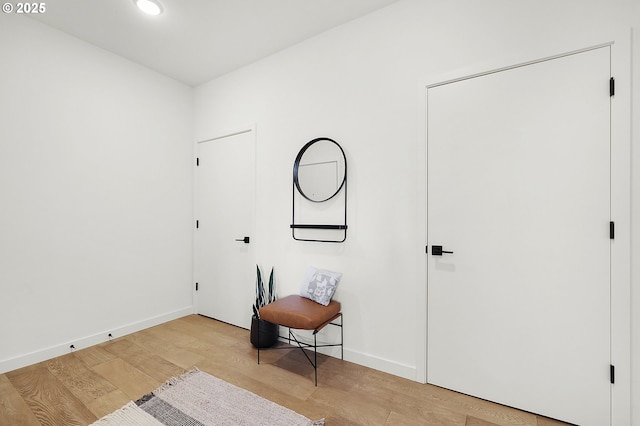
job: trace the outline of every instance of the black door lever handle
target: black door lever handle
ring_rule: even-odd
[[[245,237],[241,239],[237,239],[234,241],[244,242],[245,244],[249,244],[250,242],[250,237],[246,236],[248,237]]]
[[[447,251],[443,250],[442,246],[438,245],[433,245],[432,248],[432,255],[435,256],[442,256],[442,254],[453,254],[453,251]]]

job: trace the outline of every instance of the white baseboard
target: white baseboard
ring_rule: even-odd
[[[414,381],[417,379],[417,371],[415,366],[411,366],[368,354],[352,350],[345,349],[344,354],[344,359],[351,362],[370,368]]]
[[[109,340],[109,333],[115,338],[136,332],[179,318],[195,313],[194,307],[190,306],[179,310],[115,328],[111,328],[107,330],[49,347],[8,359],[0,360],[0,374],[40,362],[70,353],[70,345],[74,345],[75,350],[86,348]]]

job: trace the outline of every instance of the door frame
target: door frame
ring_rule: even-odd
[[[198,292],[196,289],[196,284],[198,275],[197,252],[197,235],[196,222],[199,216],[197,195],[198,193],[198,175],[197,170],[198,146],[202,143],[211,142],[233,136],[246,133],[251,133],[253,138],[253,159],[248,160],[252,162],[254,173],[253,179],[254,191],[251,204],[252,218],[250,226],[250,233],[252,241],[254,260],[256,257],[255,247],[256,237],[256,214],[257,154],[257,135],[255,122],[248,124],[228,128],[222,131],[216,132],[210,137],[194,141],[193,147],[193,181],[192,204],[193,208],[192,247],[192,279],[193,283],[192,290],[193,313],[199,314],[199,305]]]
[[[631,38],[630,29],[624,27],[610,37],[601,37],[602,42],[587,41],[576,46],[571,44],[551,54],[528,54],[526,58],[516,57],[505,61],[480,64],[462,70],[425,78],[419,82],[419,120],[418,169],[422,175],[418,185],[418,216],[420,220],[417,231],[416,248],[423,253],[422,262],[418,262],[417,275],[419,284],[416,288],[416,314],[417,319],[416,338],[416,381],[426,384],[427,370],[427,279],[428,257],[425,253],[427,238],[427,99],[428,88],[489,74],[599,48],[611,46],[611,75],[615,78],[616,86],[615,96],[611,98],[611,217],[615,224],[616,232],[611,248],[611,362],[616,368],[615,384],[611,385],[611,424],[631,424],[631,266],[631,132]]]

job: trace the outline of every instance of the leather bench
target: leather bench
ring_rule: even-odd
[[[341,303],[333,300],[326,306],[298,295],[290,295],[266,305],[259,310],[260,319],[289,328],[289,344],[292,338],[303,352],[314,368],[316,387],[317,385],[317,347],[341,346],[341,359],[343,359],[343,341]],[[327,325],[339,326],[341,330],[341,342],[337,344],[325,344],[317,345],[316,334]],[[313,330],[314,343],[311,344],[299,341],[290,329],[307,330]],[[312,361],[303,349],[314,348],[314,360]],[[275,347],[274,349],[292,349],[289,347]],[[260,362],[260,350],[258,346],[258,365]],[[340,318],[340,324],[332,322]]]

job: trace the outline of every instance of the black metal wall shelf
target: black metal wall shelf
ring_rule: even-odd
[[[345,230],[347,229],[347,225],[321,225],[299,224],[293,224],[289,226],[294,229],[326,229],[341,230]]]

